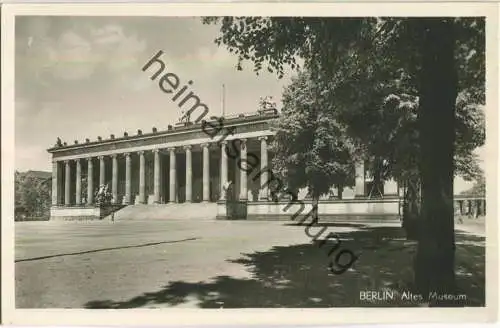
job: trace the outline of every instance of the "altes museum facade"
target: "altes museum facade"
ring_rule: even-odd
[[[305,198],[302,205],[289,203],[286,199],[271,199],[269,188],[270,172],[255,174],[238,168],[238,159],[228,156],[228,147],[235,144],[230,141],[239,140],[237,149],[240,159],[251,155],[259,158],[259,166],[256,171],[270,167],[273,154],[269,152],[268,145],[272,140],[274,133],[268,124],[279,115],[276,110],[261,110],[254,113],[240,114],[224,117],[224,128],[233,133],[214,137],[203,131],[201,123],[180,122],[161,131],[154,128],[149,132],[138,131],[133,136],[125,133],[121,136],[112,135],[106,139],[99,137],[94,142],[87,139],[82,143],[67,144],[60,141],[47,151],[52,154],[52,198],[51,219],[102,218],[101,208],[96,204],[96,193],[100,186],[106,185],[110,191],[112,204],[119,208],[127,206],[142,206],[150,204],[162,204],[166,207],[179,203],[213,203],[217,208],[217,218],[227,218],[226,198],[246,202],[246,218],[289,218],[298,211],[308,212],[311,207],[311,201]],[[385,182],[379,198],[369,198],[370,183],[362,162],[356,166],[356,187],[343,189],[342,199],[327,196],[320,200],[318,210],[320,215],[371,215],[398,216],[400,209],[399,188],[393,180]],[[227,196],[225,190],[229,181],[233,184]],[[300,199],[304,199],[305,191],[298,194]]]

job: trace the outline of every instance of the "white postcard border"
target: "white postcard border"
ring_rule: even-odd
[[[498,155],[498,38],[499,34],[498,21],[499,9],[496,3],[358,3],[320,3],[303,4],[299,3],[251,3],[141,4],[7,4],[2,7],[2,132],[2,296],[2,318],[4,324],[42,325],[104,325],[108,324],[133,325],[174,325],[271,324],[308,325],[362,323],[438,323],[490,322],[497,319],[498,297],[498,225],[497,217]],[[133,310],[65,310],[47,309],[27,310],[15,309],[14,248],[14,60],[14,20],[16,15],[147,16],[198,16],[240,15],[313,16],[487,16],[487,87],[486,126],[487,130],[486,149],[488,156],[486,165],[488,207],[486,261],[486,308],[367,308],[295,309],[231,309],[211,310],[189,309]]]

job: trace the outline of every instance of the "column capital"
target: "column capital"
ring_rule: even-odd
[[[156,154],[160,152],[160,149],[156,148],[158,149],[153,149],[152,152]]]
[[[79,163],[80,162],[80,158],[76,158],[75,160],[74,158],[75,163]]]
[[[263,141],[267,141],[269,139],[268,136],[260,136],[259,135],[258,140]]]
[[[219,144],[222,146],[226,146],[228,142],[227,140],[222,140],[224,141],[220,141]]]
[[[93,157],[91,156],[86,158],[88,162],[91,162],[93,159]]]
[[[105,156],[101,155],[102,156],[98,156],[99,161],[100,160],[104,160]]]
[[[71,160],[64,160],[64,162],[66,165],[70,164]]]
[[[168,147],[167,149],[170,153],[175,152],[176,148],[177,147]]]
[[[131,155],[130,152],[126,152],[122,154],[125,158],[131,157],[129,156]]]
[[[182,147],[184,148],[183,149],[187,150],[191,150],[192,149],[192,145],[186,145]]]
[[[114,159],[116,159],[118,156],[118,154],[113,154],[110,156]]]
[[[144,151],[138,151],[137,154],[141,156],[142,155],[144,155]]]
[[[203,148],[207,148],[210,147],[211,143],[206,142],[199,145]]]

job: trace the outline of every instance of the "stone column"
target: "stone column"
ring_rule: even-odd
[[[67,160],[65,162],[65,205],[68,206],[71,204],[70,201],[70,176],[71,178],[70,169],[70,162],[71,161]]]
[[[118,163],[117,154],[113,154],[112,157],[112,204],[117,204],[118,202]]]
[[[126,153],[124,154],[125,158],[125,176],[126,174],[125,181],[125,204],[130,204],[132,203],[131,198],[131,157],[130,153]]]
[[[92,205],[94,201],[93,199],[94,197],[94,193],[93,188],[94,190],[93,183],[93,164],[92,157],[91,157],[87,159],[88,163],[87,174],[87,203],[88,205]]]
[[[202,146],[203,154],[203,202],[208,202],[210,199],[210,176],[209,172],[210,168],[209,145],[208,143],[207,143],[200,145]]]
[[[356,163],[355,170],[355,176],[356,174],[355,181],[355,198],[364,198],[365,196],[365,177],[364,162],[360,161]]]
[[[266,136],[263,136],[258,138],[261,142],[261,168],[260,187],[259,200],[268,200],[268,188],[267,184],[268,180],[268,160],[267,141],[268,137]]]
[[[75,200],[76,205],[81,205],[81,163],[80,159],[77,159],[75,160],[76,164],[76,181]]]
[[[241,162],[240,166],[244,169],[240,169],[240,200],[247,200],[248,196],[247,185],[247,174],[246,170],[247,166],[247,140],[245,139],[241,139],[240,148],[240,160]]]
[[[100,169],[99,184],[100,186],[105,184],[105,165],[104,156],[99,156],[100,165]]]
[[[154,151],[153,149],[154,155],[154,203],[156,204],[160,203],[161,180],[160,177],[160,156],[159,149],[155,149]]]
[[[384,182],[384,196],[398,196],[398,186],[397,182],[393,179],[389,179],[385,181]]]
[[[145,162],[144,151],[140,151],[138,152],[139,156],[140,167],[139,170],[139,203],[143,205],[146,201],[145,200]]]
[[[226,183],[227,183],[228,175],[228,160],[226,151],[227,141],[222,141],[221,144],[221,161],[220,180],[221,178],[220,189],[221,187],[220,194],[221,195],[220,199],[223,200],[227,199],[226,195],[226,191],[223,189]]]
[[[169,148],[169,157],[170,162],[169,175],[169,202],[174,203],[175,203],[177,198],[176,195],[176,159],[175,148]]]
[[[184,148],[186,152],[186,194],[185,201],[187,202],[191,202],[192,200],[192,151],[191,153],[192,146],[189,145],[184,147]]]
[[[53,160],[55,161],[52,161],[52,195],[51,193],[52,200],[51,202],[53,207],[58,205],[58,170],[59,166],[57,161]]]

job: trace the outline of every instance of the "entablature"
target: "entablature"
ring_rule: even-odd
[[[218,134],[210,134],[203,131],[200,124],[192,125],[182,129],[145,134],[138,136],[109,139],[104,141],[80,144],[63,147],[52,148],[48,150],[52,155],[55,161],[111,155],[129,152],[163,149],[208,143],[216,143],[222,139],[229,141],[234,139],[255,138],[263,136],[271,136],[275,134],[270,128],[269,124],[270,118],[264,119],[239,122],[228,122],[224,121],[224,126]],[[234,135],[227,135],[228,129],[232,129]],[[216,127],[215,121],[211,121],[212,125]],[[213,131],[215,130],[207,128],[206,131]]]

